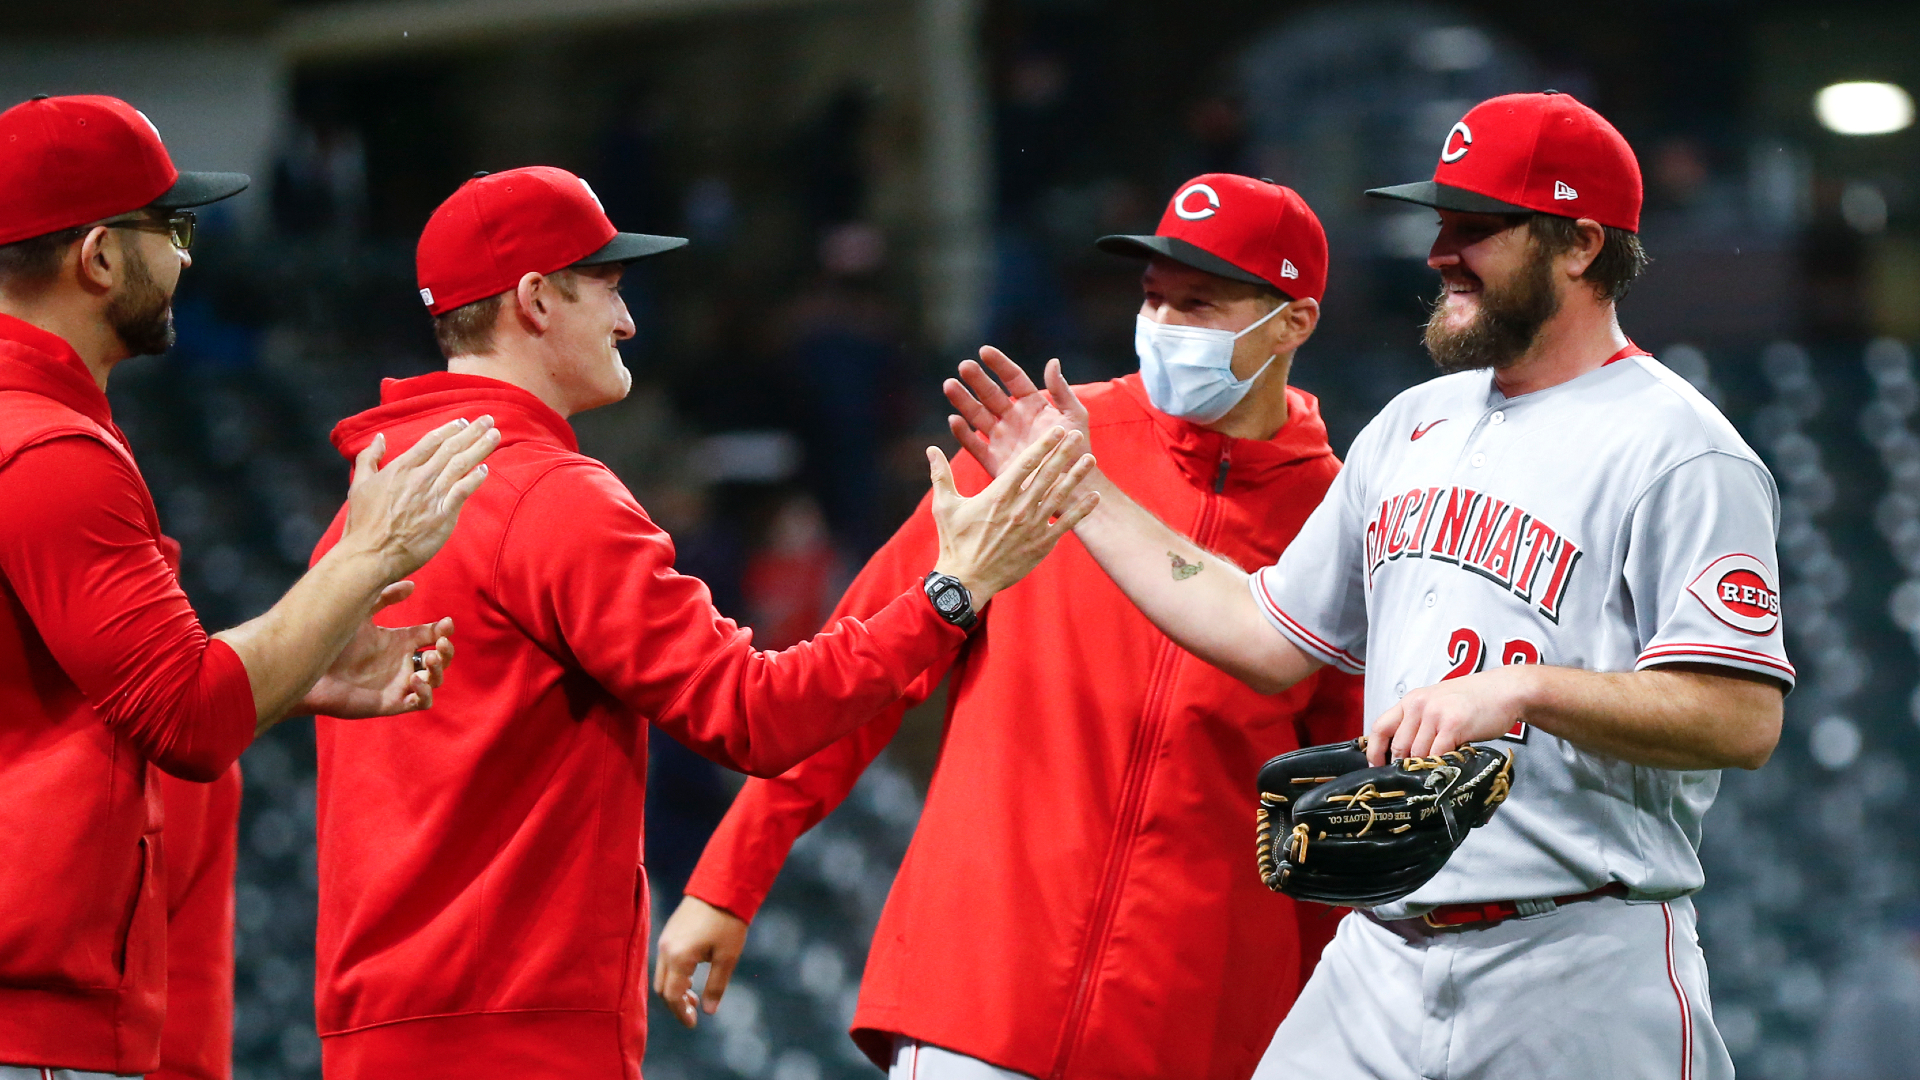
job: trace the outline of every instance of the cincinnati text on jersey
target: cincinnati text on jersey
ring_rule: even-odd
[[[1465,487],[1419,487],[1383,501],[1365,529],[1369,588],[1375,571],[1387,562],[1404,558],[1421,558],[1457,565],[1505,588],[1555,623],[1582,550],[1568,538],[1516,505]]]

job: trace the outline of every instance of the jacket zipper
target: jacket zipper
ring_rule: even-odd
[[[1115,845],[1108,856],[1107,867],[1083,953],[1076,990],[1049,1080],[1062,1080],[1083,1035],[1091,1005],[1094,980],[1101,964],[1119,900],[1120,885],[1129,864],[1143,807],[1147,775],[1156,756],[1171,704],[1171,684],[1182,650],[1169,639],[1162,643],[1123,784],[1121,808],[1115,827]],[[1211,544],[1218,503],[1230,466],[1230,443],[1223,446],[1211,494],[1204,494],[1201,516],[1192,538],[1203,548]]]

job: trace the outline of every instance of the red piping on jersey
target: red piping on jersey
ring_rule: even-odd
[[[1730,646],[1701,643],[1670,643],[1641,653],[1636,662],[1636,666],[1644,664],[1650,659],[1675,656],[1698,655],[1709,655],[1724,659],[1736,659],[1768,667],[1785,673],[1790,677],[1797,679],[1797,672],[1792,665],[1762,653]]]
[[[1290,630],[1324,653],[1344,661],[1364,672],[1365,662],[1349,653],[1332,645],[1311,632],[1284,612],[1274,600],[1265,585],[1264,577],[1258,572],[1253,576],[1267,610]]]
[[[1629,339],[1628,345],[1620,350],[1604,361],[1602,366],[1606,366],[1626,358],[1636,356],[1652,356],[1652,354],[1639,347]]]

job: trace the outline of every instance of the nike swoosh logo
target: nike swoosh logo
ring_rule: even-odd
[[[1416,441],[1420,439],[1434,427],[1441,423],[1445,422],[1445,418],[1442,418],[1416,427],[1410,435],[1410,441]]]

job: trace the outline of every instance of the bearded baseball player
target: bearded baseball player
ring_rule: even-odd
[[[1015,1077],[1246,1080],[1333,929],[1332,909],[1272,896],[1246,868],[1247,779],[1262,760],[1300,745],[1350,738],[1362,729],[1358,678],[1329,669],[1266,697],[1180,650],[1128,603],[1079,544],[1069,543],[997,603],[969,644],[865,726],[776,778],[748,782],[714,836],[661,938],[655,987],[687,1025],[695,1021],[689,982],[698,963],[711,963],[701,1004],[717,1008],[753,917],[797,836],[830,813],[897,730],[903,713],[949,675],[947,726],[926,807],[875,932],[852,1029],[857,1045],[898,1080],[1008,1080]],[[1316,327],[1327,271],[1327,242],[1317,218],[1294,190],[1251,177],[1208,173],[1178,188],[1154,235],[1103,237],[1100,248],[1146,262],[1136,328],[1139,374],[1082,388],[1094,450],[1111,475],[1196,542],[1255,566],[1273,562],[1321,500],[1338,469],[1315,398],[1288,384],[1294,358]],[[930,498],[865,566],[835,615],[867,616],[911,584],[938,544]],[[978,463],[962,455],[955,470],[964,491],[990,482]]]
[[[1425,338],[1443,376],[1403,393],[1360,433],[1328,496],[1276,564],[1251,575],[1182,537],[1096,474],[1102,504],[1076,534],[1133,601],[1177,642],[1260,689],[1277,692],[1325,665],[1365,675],[1373,764],[1485,742],[1513,752],[1511,797],[1432,880],[1405,899],[1348,916],[1254,1074],[1265,1078],[1731,1077],[1731,1062],[1712,1021],[1691,896],[1704,882],[1695,847],[1722,768],[1763,765],[1779,738],[1783,697],[1795,678],[1782,646],[1774,545],[1778,498],[1769,472],[1710,403],[1625,337],[1614,306],[1645,261],[1637,239],[1641,177],[1629,145],[1600,115],[1566,95],[1551,93],[1499,97],[1478,105],[1447,133],[1433,180],[1369,192],[1437,209],[1440,226],[1429,260],[1444,281]],[[1085,410],[1051,364],[1047,392],[953,394],[976,432],[966,448],[995,465],[1024,443],[1026,426],[1084,422]]]

